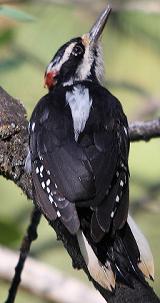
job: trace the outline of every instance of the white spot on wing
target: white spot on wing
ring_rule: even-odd
[[[35,122],[33,122],[31,128],[33,132],[35,128]]]
[[[119,202],[119,196],[117,194],[116,198],[116,202]]]
[[[122,169],[124,167],[124,163],[122,161],[121,165]]]
[[[124,183],[121,179],[120,184],[120,186],[123,187]]]
[[[43,182],[41,183],[43,190],[45,187],[45,183]]]
[[[118,179],[119,176],[119,172],[117,170],[116,175]]]
[[[125,134],[128,135],[127,129],[128,128],[124,127]]]
[[[61,215],[59,211],[57,211],[57,216],[60,217],[61,217]]]
[[[49,199],[51,203],[53,203],[53,199],[51,195],[49,195]]]
[[[110,216],[111,216],[112,219],[114,216],[114,211],[112,211]]]
[[[42,173],[44,168],[43,165],[40,167],[40,172]]]
[[[63,197],[58,197],[58,201],[61,202],[65,201],[65,198]]]
[[[49,194],[50,192],[50,188],[48,186],[46,189]]]
[[[75,139],[77,142],[79,134],[84,130],[86,122],[89,116],[90,110],[92,104],[92,100],[90,98],[88,89],[81,85],[78,85],[74,87],[73,91],[69,92],[66,93],[66,98],[67,102],[69,105],[71,110],[73,121],[74,131],[75,135]]]
[[[39,172],[39,168],[37,166],[36,168],[36,174],[40,173]]]
[[[46,185],[49,186],[50,184],[50,180],[49,178],[46,182]]]

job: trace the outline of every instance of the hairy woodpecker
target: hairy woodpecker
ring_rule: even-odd
[[[154,278],[154,268],[152,255],[146,240],[134,222],[128,214],[129,194],[129,176],[128,161],[129,145],[128,122],[120,103],[103,85],[104,70],[100,38],[111,10],[108,6],[101,14],[89,32],[81,37],[75,38],[64,44],[57,52],[47,67],[45,74],[45,84],[50,92],[39,101],[34,110],[30,122],[29,130],[30,138],[30,150],[26,162],[26,167],[31,170],[34,192],[34,201],[49,222],[59,220],[70,234],[77,238],[78,244],[91,278],[104,288],[113,291],[116,281],[126,284],[132,285],[130,272],[144,281],[144,277]]]

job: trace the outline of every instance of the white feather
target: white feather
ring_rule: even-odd
[[[76,43],[77,42],[72,42],[74,43],[68,44],[70,45],[66,48],[64,53],[61,59],[59,58],[61,57],[56,57],[54,61],[50,61],[52,62],[48,65],[47,69],[47,73],[51,71],[52,69],[57,71],[61,71],[60,70],[62,66],[69,58],[74,47]]]
[[[76,79],[81,81],[87,79],[91,73],[91,67],[93,63],[94,59],[93,53],[90,49],[90,45],[87,45],[86,47],[84,56],[81,64],[80,64],[78,69],[76,73]]]
[[[100,44],[98,44],[97,49],[97,54],[96,63],[95,70],[97,78],[98,79],[100,83],[103,83],[104,82],[104,78],[105,72],[104,66],[103,53],[102,48]]]
[[[83,86],[79,84],[79,85],[73,87],[75,88],[71,91],[66,92],[66,98],[67,102],[69,105],[71,110],[73,121],[74,131],[75,135],[75,139],[77,142],[79,134],[84,130],[86,122],[89,116],[90,110],[92,104],[92,100],[90,98],[89,94],[89,90]]]
[[[68,81],[64,82],[63,84],[64,88],[65,86],[69,86],[73,85],[73,78],[71,77]]]
[[[147,278],[151,278],[154,279],[154,262],[151,250],[149,246],[148,242],[136,224],[133,219],[129,214],[128,217],[127,221],[130,227],[136,241],[140,252],[140,258],[141,262],[138,265],[140,269]]]
[[[87,266],[89,272],[93,279],[104,288],[109,290],[112,291],[115,287],[115,277],[112,270],[109,262],[107,263],[107,267],[102,265],[101,263],[96,256],[93,250],[89,244],[86,238],[82,232],[82,231],[79,230],[77,234],[77,237],[80,249],[83,257]]]

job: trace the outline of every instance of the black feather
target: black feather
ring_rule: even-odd
[[[128,273],[132,271],[143,279],[137,265],[139,261],[139,251],[133,236],[126,223],[128,211],[129,195],[129,182],[128,157],[129,147],[128,124],[119,101],[105,89],[97,83],[93,83],[90,81],[82,81],[84,83],[78,82],[73,85],[64,87],[60,85],[43,98],[36,107],[32,115],[30,125],[30,146],[32,165],[32,172],[35,195],[35,201],[48,220],[52,221],[56,219],[61,221],[71,234],[75,234],[81,228],[94,251],[100,261],[104,266],[109,261],[113,270],[117,275],[117,279],[132,286],[132,281],[128,280]],[[80,134],[76,143],[75,139],[73,119],[70,107],[66,100],[66,92],[72,93],[74,87],[82,84],[89,91],[89,95],[92,100],[92,106],[84,129]],[[46,183],[48,176],[50,181],[50,190],[52,194],[50,198],[46,187]],[[39,168],[43,164],[43,177],[36,173],[37,164]],[[42,184],[43,180],[45,181],[45,189]],[[34,130],[31,129],[34,122],[35,124]]]

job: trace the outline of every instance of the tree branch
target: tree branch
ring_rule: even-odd
[[[103,299],[98,292],[85,285],[81,282],[64,274],[60,271],[30,257],[26,261],[24,269],[22,275],[21,287],[26,290],[30,293],[37,296],[41,298],[43,302],[50,302],[73,303],[80,303],[84,302],[95,303],[104,303]],[[0,271],[0,279],[6,281],[11,281],[14,274],[14,267],[17,261],[18,257],[18,253],[4,247],[0,246],[0,258],[1,262]]]
[[[11,286],[9,290],[8,297],[5,303],[12,303],[16,300],[15,299],[19,285],[21,281],[21,276],[24,266],[26,259],[29,253],[32,242],[33,241],[37,239],[37,227],[40,221],[41,214],[40,211],[35,208],[32,213],[30,224],[24,237],[21,245],[19,259],[15,269],[15,274],[12,280]]]
[[[28,198],[32,199],[32,193],[31,178],[25,173],[23,168],[28,146],[28,141],[26,113],[21,103],[11,97],[1,88],[0,91],[0,173],[8,179],[13,180],[24,192]],[[76,237],[70,235],[68,231],[64,227],[62,223],[57,220],[51,223],[57,234],[58,239],[62,241],[64,245],[71,257],[73,262],[73,267],[79,269],[83,269],[86,274],[108,303],[123,303],[127,302],[134,303],[158,303],[160,301],[148,284],[146,287],[140,281],[133,277],[134,283],[134,290],[126,286],[117,285],[115,294],[112,294],[99,286],[90,276],[80,252]],[[155,128],[155,122],[151,120],[146,132],[145,129],[145,123],[131,124],[130,133],[132,141],[139,140],[147,140],[153,137],[160,137],[160,127],[159,123]]]
[[[134,122],[130,123],[129,127],[131,128],[129,130],[130,134],[130,138],[132,142],[139,141],[141,140],[148,141],[151,139],[160,137],[160,119],[158,119],[154,120],[145,122]]]

